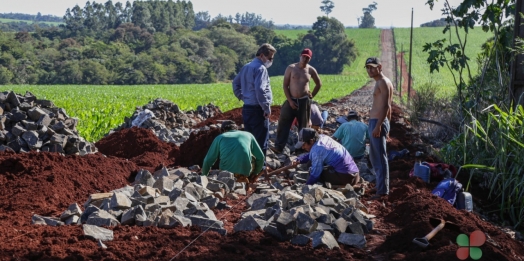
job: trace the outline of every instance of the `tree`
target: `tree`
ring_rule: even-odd
[[[359,28],[375,28],[375,18],[371,15],[372,11],[377,10],[377,3],[375,2],[374,1],[372,5],[371,3],[368,7],[362,9],[364,13],[364,15],[360,18],[361,22],[359,26]]]
[[[310,63],[316,68],[319,73],[324,74],[337,74],[342,72],[345,65],[350,65],[352,61],[356,58],[355,41],[350,40],[345,32],[344,26],[341,22],[334,18],[325,17],[318,17],[311,30],[302,39],[302,46],[310,48],[315,53]]]
[[[193,28],[193,30],[199,30],[208,27],[211,23],[211,17],[207,11],[204,12],[202,11],[195,14],[195,25]]]
[[[326,16],[330,16],[329,15],[334,7],[334,2],[330,0],[322,0],[322,6],[320,6],[321,11],[327,14],[326,15]]]

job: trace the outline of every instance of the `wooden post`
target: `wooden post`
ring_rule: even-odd
[[[409,65],[408,82],[408,86],[407,101],[408,107],[410,104],[410,99],[411,87],[412,79],[411,75],[412,67],[412,48],[413,30],[413,9],[412,7],[411,23],[410,42],[410,48],[409,61]]]

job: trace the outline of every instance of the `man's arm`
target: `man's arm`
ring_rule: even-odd
[[[310,169],[310,174],[309,178],[306,183],[306,185],[311,185],[316,183],[320,178],[320,176],[323,170],[323,157],[319,157],[321,156],[316,154],[318,153],[312,153],[314,154],[313,156],[310,152],[310,157],[312,160],[312,165]]]
[[[319,91],[322,85],[321,81],[317,72],[316,69],[310,66],[310,68],[309,72],[315,84],[315,86],[312,93],[312,97],[311,98],[315,97]]]
[[[382,124],[387,116],[391,109],[391,103],[389,98],[390,96],[390,90],[384,80],[381,80],[377,82],[378,88],[379,93],[378,94],[375,98],[378,105],[379,105],[378,109],[377,123],[373,131],[373,137],[380,137],[381,128]]]
[[[215,138],[209,149],[207,154],[203,162],[202,171],[202,175],[203,175],[207,176],[210,170],[210,169],[216,161],[219,155],[219,143],[220,137],[216,137],[218,138]]]
[[[243,98],[241,87],[241,79],[240,75],[242,74],[243,70],[241,70],[236,76],[233,81],[232,84],[234,95],[240,100],[244,99]]]
[[[290,66],[289,65],[286,69],[283,82],[283,88],[286,98],[292,109],[296,109],[298,108],[296,103],[293,101],[291,96],[289,87],[290,87],[291,76],[291,72],[293,68]]]
[[[258,102],[264,111],[265,117],[268,119],[271,113],[271,108],[270,108],[272,100],[271,94],[271,90],[269,86],[269,78],[266,68],[261,67],[255,71],[255,82],[254,80],[255,88],[255,95]]]

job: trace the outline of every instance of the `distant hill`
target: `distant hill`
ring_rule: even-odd
[[[45,22],[62,23],[64,18],[60,17],[51,15],[42,15],[39,11],[36,15],[17,13],[0,13],[0,18],[7,19],[15,20],[19,20],[33,22]]]
[[[420,27],[442,27],[448,25],[448,24],[445,19],[446,18],[443,18],[429,22],[421,24]]]

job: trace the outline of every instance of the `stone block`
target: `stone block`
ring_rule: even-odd
[[[99,210],[99,211],[92,213],[87,219],[86,224],[88,224],[98,226],[114,226],[119,225],[119,222],[114,216],[103,210]]]
[[[348,222],[348,227],[346,231],[347,232],[352,232],[350,233],[355,234],[364,235],[364,230],[363,232],[362,225],[360,223],[356,222]]]
[[[39,126],[46,127],[46,130],[52,121],[52,120],[47,114],[39,117],[39,118],[36,122],[37,125]]]
[[[324,246],[331,250],[332,249],[336,247],[339,248],[339,246],[337,242],[331,233],[327,231],[315,231],[309,235],[312,239],[313,248],[317,248],[323,246]]]
[[[277,228],[279,229],[281,235],[287,240],[291,239],[296,233],[297,231],[297,223],[293,216],[288,212],[281,212],[276,221]]]
[[[259,227],[258,223],[253,216],[249,216],[247,217],[242,219],[234,225],[234,232],[243,231],[250,231],[254,230]]]
[[[327,224],[318,222],[317,229],[317,231],[325,231],[334,232],[333,226],[332,228],[329,224]]]
[[[170,193],[174,187],[174,181],[166,176],[162,176],[158,178],[153,185],[153,188],[155,188],[159,190],[159,191],[163,193],[169,191]]]
[[[162,177],[169,177],[170,175],[170,174],[166,167],[162,167],[162,168],[158,170],[155,173],[154,171],[153,178],[156,180],[160,179]]]
[[[299,212],[296,219],[298,233],[303,234],[308,234],[316,230],[316,229],[318,225],[317,221],[313,220],[310,216],[304,213],[300,212]]]
[[[32,224],[39,225],[59,226],[64,225],[64,223],[58,219],[51,217],[46,217],[35,214],[32,217]]]
[[[84,211],[81,216],[80,222],[82,223],[86,222],[88,218],[91,214],[99,211],[100,209],[97,207],[92,205],[88,205],[90,206],[86,207]]]
[[[80,221],[80,217],[75,215],[71,216],[63,222],[67,225],[75,225],[80,224],[79,221]]]
[[[126,209],[130,208],[132,203],[130,199],[124,193],[118,192],[116,193],[114,193],[110,201],[110,208],[113,209]]]
[[[341,234],[346,232],[348,226],[348,222],[343,218],[340,218],[336,220],[330,225],[332,226],[334,230],[334,234],[337,236]]]
[[[146,196],[157,197],[160,195],[160,191],[150,186],[146,186],[144,187],[139,189],[138,191],[142,196]]]
[[[208,189],[211,191],[215,192],[220,191],[223,186],[223,184],[219,183],[217,183],[209,182],[206,187]]]
[[[209,183],[207,176],[204,176],[202,175],[197,177],[197,183],[202,186],[202,187],[207,188],[207,187]]]
[[[295,245],[304,246],[308,245],[311,240],[312,239],[307,236],[302,234],[299,234],[295,236],[291,239],[291,244]]]
[[[34,121],[38,121],[39,120],[41,116],[46,115],[48,114],[43,110],[37,107],[33,107],[33,108],[28,110],[27,113],[27,117],[28,115],[30,119]]]
[[[113,231],[108,229],[103,228],[98,226],[87,224],[83,224],[83,229],[84,235],[93,238],[97,240],[105,241],[109,241],[113,240],[114,236],[113,235]]]
[[[69,206],[67,210],[66,210],[61,214],[60,219],[61,221],[65,221],[66,220],[72,216],[76,216],[80,217],[82,214],[83,213],[80,207],[77,203],[74,203]]]
[[[208,197],[201,199],[201,202],[205,203],[210,209],[215,209],[218,204],[220,200],[220,199],[217,198],[213,196],[209,196],[211,197]]]
[[[180,197],[184,191],[182,189],[178,188],[174,188],[169,194],[169,197],[171,201],[173,201]]]
[[[141,184],[146,186],[150,186],[152,187],[155,181],[152,175],[149,171],[142,169],[136,174],[135,180],[133,184]]]
[[[265,227],[264,231],[275,238],[280,241],[285,241],[286,239],[280,232],[280,231],[277,227],[275,223],[270,223],[269,225]]]
[[[346,245],[355,247],[361,249],[365,247],[366,245],[366,241],[365,236],[356,234],[347,233],[343,233],[338,237],[338,242]]]
[[[225,183],[228,187],[230,191],[233,191],[234,190],[235,180],[234,178],[224,177],[219,177],[218,180]]]

